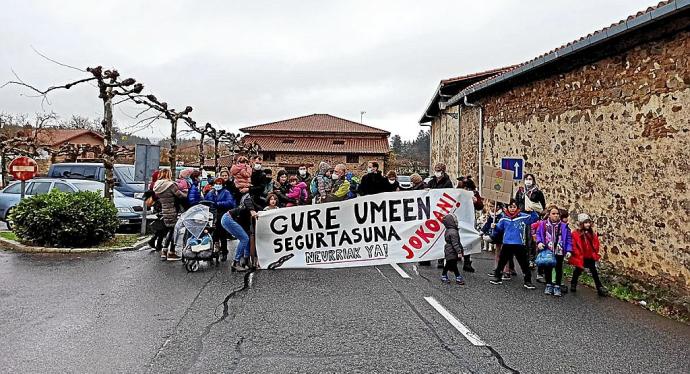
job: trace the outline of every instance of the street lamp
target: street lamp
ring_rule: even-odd
[[[360,114],[360,123],[363,123],[363,115],[367,112],[365,111],[361,111]]]

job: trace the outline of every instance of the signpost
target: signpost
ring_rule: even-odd
[[[135,148],[135,166],[134,181],[144,181],[145,190],[154,171],[158,170],[160,166],[160,146],[156,145],[141,144],[137,144]],[[145,236],[146,230],[146,222],[148,211],[145,200],[143,203],[141,234]]]
[[[524,160],[521,158],[501,158],[501,168],[505,170],[509,170],[513,172],[513,180],[519,181],[523,179],[524,171]]]
[[[37,174],[38,170],[38,166],[35,160],[24,156],[13,159],[8,168],[11,175],[17,180],[21,180],[21,192],[20,199],[23,199],[25,196],[25,184],[26,180],[32,179]]]

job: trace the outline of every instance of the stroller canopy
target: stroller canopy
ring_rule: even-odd
[[[195,238],[199,238],[210,221],[213,217],[208,206],[199,204],[192,207],[185,212],[180,216],[179,220],[189,233],[193,235]]]

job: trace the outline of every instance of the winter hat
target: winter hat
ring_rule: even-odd
[[[436,170],[438,170],[444,172],[446,171],[446,165],[442,163],[437,163],[434,168]]]
[[[591,219],[589,215],[585,213],[581,213],[577,215],[577,220],[579,223],[583,223],[587,221],[591,221]]]

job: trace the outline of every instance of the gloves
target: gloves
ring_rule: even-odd
[[[545,246],[544,245],[543,243],[538,243],[537,247],[539,250],[543,250]]]
[[[571,252],[567,252],[565,255],[565,259],[566,261],[570,259],[572,255],[572,253]]]

